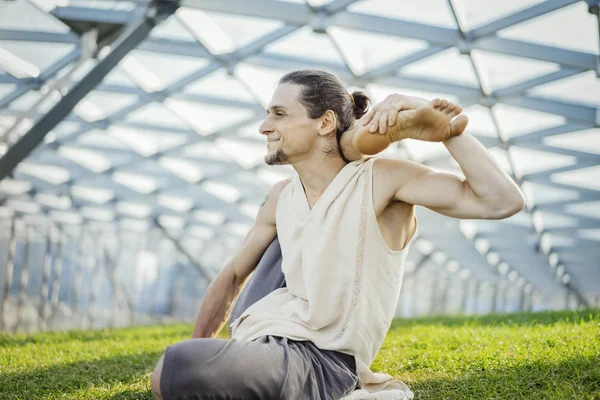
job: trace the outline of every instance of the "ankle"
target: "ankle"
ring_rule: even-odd
[[[363,154],[357,149],[354,139],[359,128],[363,127],[355,123],[354,126],[349,129],[343,133],[340,139],[340,144],[341,150],[346,158],[351,161],[359,160],[363,158]]]

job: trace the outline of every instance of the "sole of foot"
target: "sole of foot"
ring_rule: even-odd
[[[376,154],[386,149],[391,144],[400,140],[408,138],[425,141],[438,142],[446,140],[462,133],[468,124],[468,118],[464,115],[460,115],[463,107],[441,99],[434,99],[430,104],[413,109],[399,112],[394,126],[388,126],[384,134],[370,132],[367,126],[359,127],[353,139],[353,146],[363,154],[371,155]]]

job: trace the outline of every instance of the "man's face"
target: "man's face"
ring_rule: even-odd
[[[318,120],[309,118],[306,108],[298,101],[302,86],[293,84],[281,84],[276,89],[267,110],[267,116],[259,128],[260,133],[266,136],[268,153],[265,157],[265,162],[270,165],[289,164],[295,161],[307,158],[315,149],[318,135]]]

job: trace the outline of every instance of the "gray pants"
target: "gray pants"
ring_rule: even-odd
[[[339,399],[359,386],[354,357],[340,352],[318,349],[311,341],[297,341],[281,337],[268,335],[249,342],[208,338],[187,340],[168,347],[165,354],[160,382],[160,389],[164,399],[196,399],[260,400],[279,399],[302,400]],[[276,238],[264,254],[251,279],[246,285],[232,311],[231,321],[235,320],[243,311],[269,293],[286,285],[281,268],[281,249]]]

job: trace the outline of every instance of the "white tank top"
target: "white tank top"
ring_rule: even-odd
[[[241,341],[250,341],[264,335],[282,336],[295,340],[310,340],[319,348],[355,355],[358,375],[363,389],[372,392],[390,388],[407,389],[406,385],[385,374],[371,372],[369,368],[383,342],[391,324],[399,297],[408,245],[401,251],[389,250],[379,228],[372,198],[372,174],[374,158],[367,158],[346,165],[333,180],[311,210],[298,175],[282,190],[276,210],[277,232],[283,255],[282,269],[286,279],[287,287],[278,289],[256,302],[231,324],[232,338]]]

